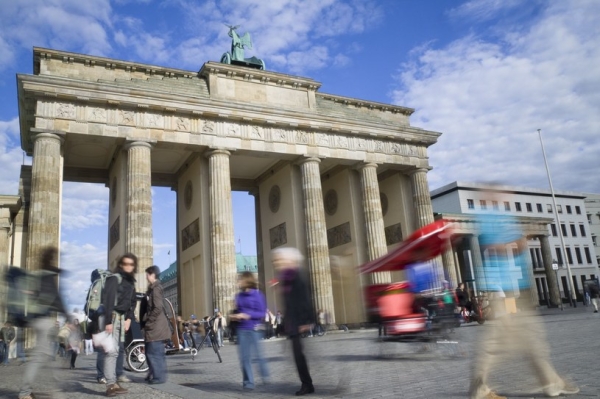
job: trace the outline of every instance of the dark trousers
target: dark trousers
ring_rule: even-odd
[[[303,352],[302,343],[300,334],[296,334],[291,337],[294,357],[297,369],[302,385],[312,386],[312,379],[310,375],[306,358]]]
[[[70,350],[70,364],[71,368],[75,368],[75,364],[78,354],[76,350]]]

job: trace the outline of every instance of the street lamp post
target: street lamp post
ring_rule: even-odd
[[[570,291],[569,300],[573,307],[577,307],[576,298],[576,294],[574,289],[572,275],[568,259],[567,258],[567,254],[560,218],[556,204],[555,195],[548,165],[545,151],[541,133],[541,129],[537,129],[542,149],[543,155],[551,192],[552,202],[553,200],[554,213],[556,217],[557,228],[561,242],[561,249],[563,253],[563,259],[565,266],[566,264],[567,271],[569,290]]]

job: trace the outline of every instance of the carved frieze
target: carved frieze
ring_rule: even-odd
[[[327,230],[328,248],[331,249],[344,244],[352,242],[350,224],[351,223],[347,222]]]
[[[182,246],[182,252],[189,248],[200,240],[199,219],[196,219],[190,224],[182,230],[181,240]]]
[[[68,104],[62,103],[58,105],[56,114],[58,118],[69,119],[75,119],[75,106],[72,104]]]
[[[133,111],[127,110],[119,110],[118,123],[118,124],[123,125],[133,126],[135,122],[135,114]]]
[[[264,140],[264,134],[262,128],[258,126],[253,126],[251,127],[250,138],[255,139]]]
[[[279,141],[288,142],[289,140],[288,135],[288,131],[284,129],[276,128],[272,130],[272,134],[271,134],[273,142],[274,141]]]
[[[402,234],[401,225],[402,224],[399,223],[386,227],[385,228],[386,245],[389,246],[398,243],[402,241]]]
[[[286,222],[274,227],[269,230],[270,238],[270,248],[273,249],[287,243]]]
[[[304,131],[295,131],[295,142],[301,144],[309,144],[309,133]]]
[[[99,122],[106,123],[107,119],[106,112],[107,111],[103,108],[98,107],[88,108],[89,115],[88,117],[90,121],[95,122]]]
[[[175,118],[175,129],[179,131],[190,131],[190,120],[187,118],[179,116]]]
[[[241,135],[241,129],[240,125],[232,123],[226,123],[225,126],[225,130],[226,136],[240,137]]]
[[[211,134],[215,132],[215,122],[214,122],[210,120],[205,120],[204,122],[203,120],[201,132],[203,133],[207,133]]]
[[[145,127],[154,128],[164,128],[164,119],[162,115],[158,114],[145,113],[144,116],[144,125]]]

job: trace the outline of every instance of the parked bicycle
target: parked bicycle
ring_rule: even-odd
[[[205,321],[203,321],[206,333],[199,343],[197,343],[194,336],[195,334],[191,333],[190,336],[192,343],[192,349],[189,351],[192,356],[192,360],[194,360],[199,351],[204,347],[208,339],[209,343],[212,347],[218,358],[220,363],[222,363],[222,360],[216,334],[213,329],[213,325],[216,318],[216,316],[214,316]]]

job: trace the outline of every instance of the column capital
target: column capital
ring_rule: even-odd
[[[66,133],[59,131],[53,131],[45,130],[34,128],[31,129],[33,143],[39,139],[52,139],[60,141],[60,144],[63,144],[65,139]]]
[[[433,168],[431,167],[423,168],[422,166],[421,168],[417,168],[412,170],[407,171],[406,174],[410,175],[414,175],[418,173],[426,173]]]
[[[377,169],[379,165],[378,163],[372,162],[361,162],[354,166],[355,169],[360,171],[361,170],[367,168],[373,168]]]
[[[152,149],[156,142],[155,140],[141,140],[127,139],[123,148],[128,151],[131,148],[140,146],[142,147],[146,147],[150,149]]]
[[[307,155],[300,157],[296,163],[299,165],[301,165],[310,162],[314,162],[319,163],[321,162],[321,158],[317,156],[312,156]]]
[[[231,155],[231,151],[227,149],[221,148],[212,148],[207,151],[206,150],[205,156],[208,157],[212,157],[210,156],[221,154],[229,156]]]

